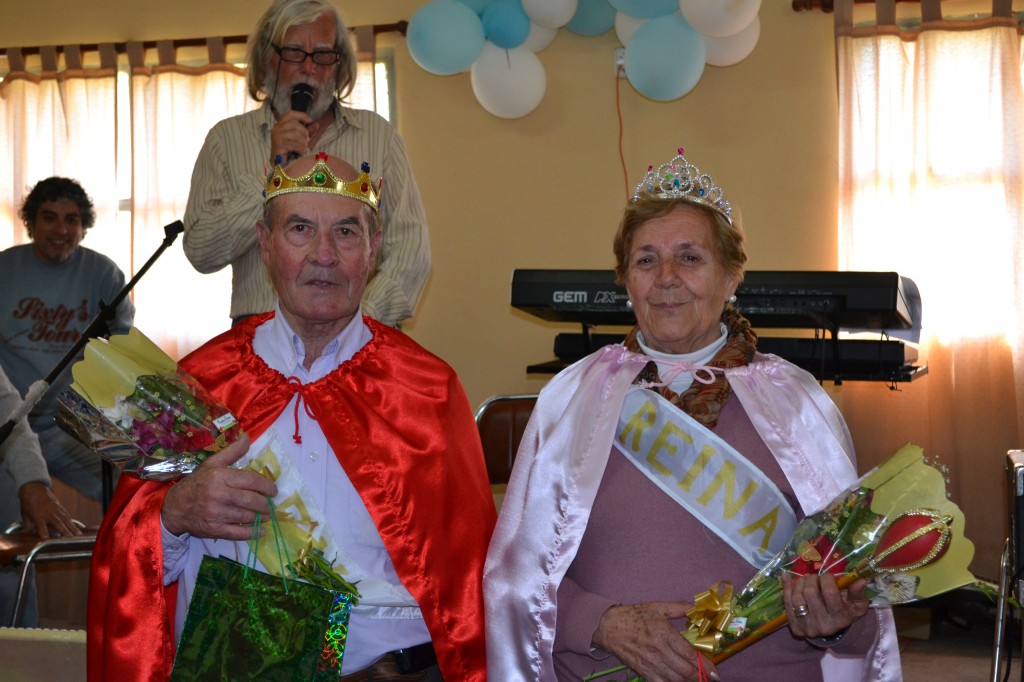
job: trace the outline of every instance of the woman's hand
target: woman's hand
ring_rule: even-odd
[[[793,635],[806,638],[828,637],[844,631],[868,612],[869,600],[865,592],[867,581],[859,580],[843,591],[838,588],[834,576],[826,573],[805,575],[797,578],[784,573],[782,580],[784,600],[789,627]]]
[[[593,638],[594,645],[617,656],[622,662],[648,682],[688,682],[702,679],[699,675],[698,660],[699,654],[680,633],[679,629],[670,620],[684,618],[692,604],[681,602],[650,602],[641,604],[612,606],[603,614]],[[703,667],[710,680],[717,680],[718,676],[710,662],[704,659]]]
[[[238,541],[251,539],[256,513],[267,514],[270,508],[266,498],[277,494],[276,484],[252,470],[231,468],[233,464],[245,455],[250,445],[248,436],[243,434],[238,440],[205,460],[190,474],[185,476],[169,490],[163,502],[162,519],[166,530],[177,536],[187,533],[197,537]]]

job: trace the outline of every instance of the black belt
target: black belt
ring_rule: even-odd
[[[437,664],[436,654],[431,641],[422,644],[393,651],[389,653],[394,659],[401,673],[405,674],[418,672]]]
[[[369,679],[372,672],[373,678],[388,679],[399,679],[394,676],[415,675],[436,665],[438,661],[431,642],[426,643],[389,652],[366,668],[354,673],[343,675],[340,679],[344,682],[364,682]]]

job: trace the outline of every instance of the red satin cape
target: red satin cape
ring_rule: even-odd
[[[374,338],[330,375],[303,388],[303,395],[347,474],[368,508],[402,582],[419,604],[432,638],[442,675],[447,680],[485,681],[486,675],[481,572],[496,515],[476,426],[462,387],[451,368],[398,331],[365,317]],[[175,651],[173,632],[176,586],[163,587],[160,509],[170,484],[144,481],[126,474],[121,478],[98,535],[92,562],[89,592],[87,657],[89,681],[167,680]],[[254,440],[273,423],[294,395],[295,388],[251,351],[254,329],[273,313],[250,318],[192,353],[180,364],[231,410]]]

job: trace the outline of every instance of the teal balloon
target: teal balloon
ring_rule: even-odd
[[[637,29],[626,49],[624,66],[627,78],[632,86],[643,95],[653,100],[664,101],[674,100],[686,94],[696,86],[704,71],[706,56],[706,48],[703,36],[688,24],[680,13],[651,19]]]
[[[523,43],[529,35],[531,23],[529,18],[519,0],[495,0],[484,10],[481,19],[484,31],[485,38],[501,48],[510,49],[517,47]]]
[[[591,37],[600,35],[614,28],[616,9],[606,0],[579,0],[575,14],[565,26],[569,30],[580,35]]]
[[[615,9],[631,17],[642,19],[650,19],[679,11],[679,0],[607,0]]]
[[[411,56],[421,68],[435,75],[450,75],[467,71],[480,54],[485,41],[483,28],[480,19],[474,11],[458,0],[431,0],[416,11],[410,18],[405,39]]]
[[[482,15],[485,9],[495,1],[493,0],[457,0],[460,2],[468,6],[478,15]]]

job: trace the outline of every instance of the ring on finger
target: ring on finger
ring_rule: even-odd
[[[806,605],[798,605],[800,606],[795,606],[793,612],[796,617],[806,617],[810,611]]]

